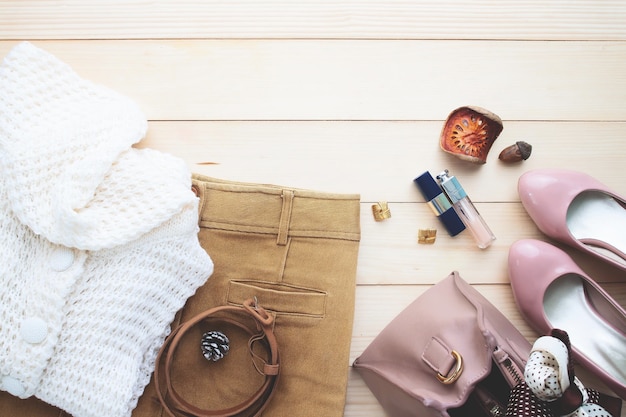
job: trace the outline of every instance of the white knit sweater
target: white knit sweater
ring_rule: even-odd
[[[197,199],[191,190],[191,174],[182,160],[153,150],[131,148],[146,134],[147,122],[135,103],[118,93],[80,78],[71,68],[48,53],[26,42],[15,46],[0,66],[0,388],[23,399],[33,395],[78,417],[129,417],[153,372],[156,354],[167,334],[175,313],[210,275],[214,264],[198,242]]]

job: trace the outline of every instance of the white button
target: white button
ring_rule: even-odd
[[[22,383],[17,379],[13,377],[9,376],[2,376],[2,389],[14,396],[20,397],[24,395],[25,389]]]
[[[67,270],[73,263],[75,258],[75,254],[73,249],[66,247],[60,246],[54,250],[50,258],[50,264],[51,268],[55,271],[60,272]]]
[[[23,339],[27,342],[33,344],[41,343],[46,337],[48,333],[48,326],[46,322],[42,319],[38,317],[29,317],[22,321],[20,329],[20,333]]]

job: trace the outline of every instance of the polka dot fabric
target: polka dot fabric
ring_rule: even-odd
[[[613,417],[605,409],[598,404],[600,397],[597,391],[590,389],[586,389],[581,391],[586,399],[584,404],[572,413],[566,414],[555,414],[552,410],[549,403],[538,399],[526,383],[520,383],[513,388],[511,392],[505,416],[508,417],[558,417],[562,416],[571,417]]]
[[[525,383],[520,383],[513,388],[510,395],[509,402],[506,412],[506,417],[555,417],[545,402],[539,400]]]
[[[600,396],[598,392],[593,390],[587,390],[577,378],[569,373],[569,348],[560,339],[550,336],[544,336],[535,341],[524,371],[525,382],[519,384],[512,389],[506,414],[507,417],[524,417],[528,416],[545,417],[558,417],[562,416],[573,417],[613,417],[599,404]],[[555,411],[559,409],[558,401],[567,389],[576,389],[582,396],[582,404],[572,412],[563,414]]]
[[[570,386],[570,378],[567,367],[569,355],[566,345],[558,339],[549,336],[545,336],[536,340],[531,351],[525,370],[525,378],[526,382],[534,393],[540,400],[547,401],[552,401],[562,396],[563,392]]]

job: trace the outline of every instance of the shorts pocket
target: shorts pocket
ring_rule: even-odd
[[[246,299],[255,298],[262,307],[268,310],[281,314],[299,315],[303,316],[324,318],[326,311],[327,294],[323,291],[281,283],[253,280],[234,280],[229,282],[227,301],[230,304],[241,305]]]

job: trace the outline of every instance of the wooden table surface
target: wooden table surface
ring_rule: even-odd
[[[184,159],[192,171],[231,180],[278,184],[324,191],[360,193],[362,237],[358,263],[355,319],[351,349],[352,362],[391,319],[427,288],[456,270],[490,300],[532,341],[538,336],[520,316],[513,300],[506,269],[509,245],[521,238],[551,240],[540,233],[519,202],[516,185],[520,174],[535,168],[573,168],[590,174],[624,196],[626,190],[626,3],[620,0],[474,1],[326,0],[296,1],[88,0],[0,0],[0,56],[20,41],[29,40],[67,62],[83,77],[114,89],[136,100],[149,118],[149,133],[141,145],[169,152]],[[467,231],[452,239],[441,228],[411,180],[426,170],[435,174],[446,168],[456,175],[498,238],[488,250],[478,249]],[[483,166],[467,163],[440,151],[438,139],[444,120],[455,107],[477,104],[501,116],[505,127]],[[626,274],[584,254],[564,247],[589,275],[601,283],[622,305],[626,305]],[[351,370],[344,416],[384,416],[383,411],[357,374]],[[533,144],[532,157],[522,163],[507,166],[496,159],[500,151],[520,139]],[[370,205],[388,200],[393,218],[375,223]],[[438,227],[435,245],[417,244],[418,228]],[[578,370],[585,383],[605,390],[589,373]]]

